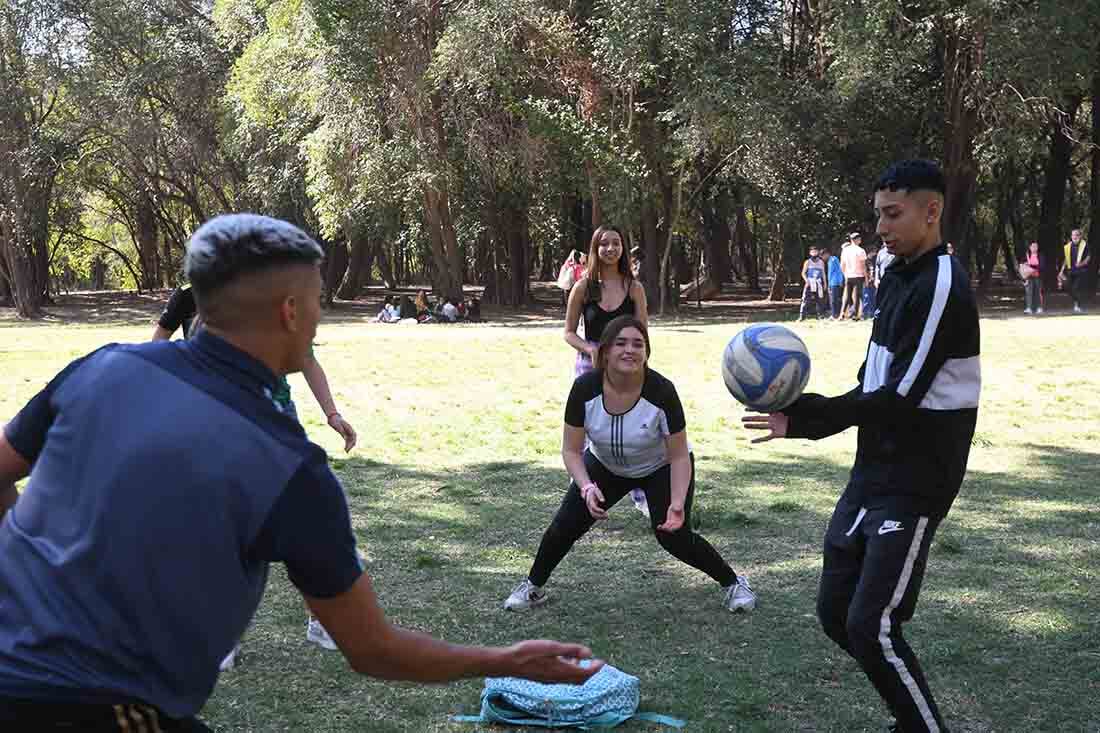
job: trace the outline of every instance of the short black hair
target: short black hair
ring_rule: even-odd
[[[875,185],[875,192],[884,190],[895,191],[903,190],[911,192],[920,190],[937,192],[942,195],[946,195],[946,180],[941,168],[936,162],[925,159],[911,159],[893,163],[879,177]]]
[[[293,265],[318,265],[325,255],[319,244],[299,228],[285,221],[254,214],[229,214],[215,217],[201,226],[192,236],[187,246],[185,261],[185,271],[198,300],[245,275],[274,267]]]

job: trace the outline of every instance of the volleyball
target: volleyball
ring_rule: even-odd
[[[791,330],[781,325],[768,323],[748,326],[732,338],[725,349],[722,359],[722,376],[728,390],[736,399],[750,409],[763,412],[778,412],[793,403],[803,392],[810,374],[810,359],[805,343]]]

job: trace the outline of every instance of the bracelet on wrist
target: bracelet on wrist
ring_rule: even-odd
[[[596,484],[594,482],[590,482],[581,487],[580,492],[583,499],[587,500],[587,496],[591,489],[596,488]]]
[[[331,420],[334,416],[340,415],[339,410],[335,410],[329,413],[326,413],[326,418],[327,420]]]

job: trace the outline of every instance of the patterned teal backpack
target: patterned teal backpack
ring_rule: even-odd
[[[612,728],[630,719],[645,720],[681,729],[686,724],[681,720],[651,713],[637,713],[640,686],[638,678],[625,673],[610,665],[606,665],[582,685],[540,683],[520,678],[487,678],[481,697],[481,712],[479,716],[454,716],[454,720],[462,722],[496,723],[553,728],[573,728],[583,730],[594,728]]]

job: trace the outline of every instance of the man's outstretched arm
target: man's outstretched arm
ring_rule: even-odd
[[[508,647],[486,647],[457,645],[393,625],[386,618],[378,602],[368,575],[364,572],[348,591],[329,599],[304,597],[311,610],[331,636],[355,671],[377,678],[421,682],[446,682],[469,677],[492,676],[514,676],[546,682],[582,683],[602,666],[601,661],[582,668],[577,661],[591,657],[591,650],[584,646],[543,640],[521,642]]]

